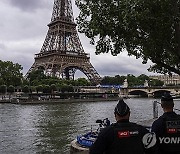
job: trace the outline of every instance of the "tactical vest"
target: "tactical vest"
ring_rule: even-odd
[[[163,131],[162,129],[163,133],[160,137],[159,135],[159,143],[161,151],[173,153],[177,153],[180,154],[180,117],[178,114],[177,116],[171,117],[167,117],[167,116],[163,118],[163,126],[164,130]]]
[[[142,136],[145,135],[141,133],[141,131],[140,126],[134,123],[119,123],[112,126],[114,130],[114,141],[111,145],[109,149],[110,150],[105,153],[107,154],[144,154],[144,148],[142,142]]]

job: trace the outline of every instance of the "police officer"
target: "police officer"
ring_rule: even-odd
[[[115,118],[117,122],[103,129],[99,134],[96,141],[95,142],[90,148],[90,150],[89,154],[144,154],[145,152],[150,153],[152,152],[146,150],[143,145],[142,141],[143,135],[149,132],[143,127],[134,123],[130,122],[129,121],[130,113],[130,109],[126,103],[122,100],[120,100],[116,106],[114,112]]]
[[[157,143],[159,150],[158,154],[180,154],[180,120],[179,115],[176,114],[173,110],[174,104],[172,96],[168,93],[166,93],[161,99],[161,106],[164,112],[164,114],[157,119],[152,125],[152,132],[155,132],[157,139]]]

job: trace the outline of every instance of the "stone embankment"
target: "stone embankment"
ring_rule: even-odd
[[[0,103],[5,103],[20,104],[24,105],[27,104],[46,104],[61,103],[73,103],[88,102],[92,102],[107,101],[118,101],[119,97],[115,97],[117,98],[94,98],[78,99],[43,99],[39,100],[31,99],[23,99],[15,98],[7,100],[0,100]]]

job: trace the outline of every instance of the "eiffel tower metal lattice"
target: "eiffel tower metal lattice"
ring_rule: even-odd
[[[27,73],[26,76],[33,70],[37,70],[39,67],[43,67],[44,69],[45,74],[51,76],[56,76],[60,78],[67,79],[74,79],[74,75],[77,70],[79,70],[85,74],[89,80],[95,83],[99,83],[101,79],[100,75],[97,72],[90,62],[90,58],[89,54],[85,53],[80,41],[76,28],[76,25],[74,21],[72,7],[71,0],[54,0],[54,3],[52,16],[51,21],[48,25],[49,28],[44,42],[39,54],[35,54],[35,61]]]

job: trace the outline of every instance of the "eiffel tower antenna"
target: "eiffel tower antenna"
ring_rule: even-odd
[[[44,42],[39,54],[35,54],[35,61],[25,76],[26,78],[33,70],[37,70],[39,68],[43,68],[46,75],[51,76],[56,76],[63,79],[73,80],[76,71],[79,70],[85,74],[90,81],[96,84],[100,82],[101,78],[100,76],[90,62],[90,58],[89,54],[85,53],[81,43],[76,29],[76,25],[74,21],[72,7],[71,0],[54,0],[53,12],[52,14],[51,21],[48,25],[49,28]]]

